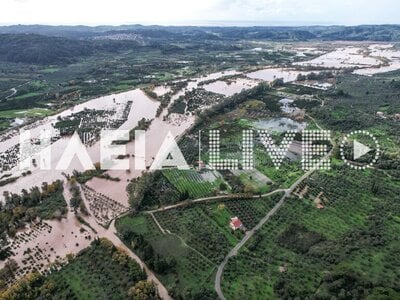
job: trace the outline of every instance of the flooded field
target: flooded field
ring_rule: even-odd
[[[281,104],[281,108],[282,112],[287,113],[291,113],[299,109],[293,105],[294,100],[289,98],[283,98],[285,99],[282,99],[278,102]]]
[[[115,109],[116,106],[125,104],[129,101],[133,102],[127,120],[119,128],[129,130],[135,127],[142,118],[153,120],[146,136],[146,166],[149,167],[153,161],[165,136],[170,132],[176,137],[182,135],[194,122],[194,115],[167,114],[167,108],[159,117],[155,117],[159,102],[146,96],[139,88],[127,92],[100,97],[78,105],[61,113],[25,127],[24,129],[32,129],[32,138],[38,137],[42,129],[50,129],[57,119],[72,115],[86,109],[108,110]],[[64,137],[52,144],[52,171],[31,167],[32,175],[19,178],[16,182],[0,187],[0,199],[4,191],[19,193],[23,188],[27,189],[39,185],[43,182],[51,182],[57,179],[64,179],[63,172],[70,173],[74,170],[82,171],[82,167],[79,161],[74,157],[68,170],[55,170],[56,165],[63,153],[70,139],[69,137]],[[243,89],[251,88],[257,84],[256,80],[244,78],[238,78],[228,82],[216,79],[228,76],[241,74],[234,70],[210,74],[189,80],[188,85],[172,96],[170,105],[183,94],[197,88],[202,81],[217,80],[212,83],[204,85],[205,89],[225,96],[229,96],[239,92]],[[104,194],[126,206],[128,200],[125,188],[130,179],[140,176],[143,170],[135,170],[133,154],[129,157],[131,170],[109,171],[110,176],[120,178],[119,182],[112,181],[96,178],[86,183],[90,187]],[[251,78],[270,81],[274,79],[283,77],[286,81],[294,81],[299,73],[308,73],[289,69],[270,68],[247,74]],[[5,138],[0,144],[0,151],[4,151],[18,144],[19,136],[15,134]],[[87,148],[93,163],[100,161],[99,143],[97,142]],[[263,124],[268,128],[273,127],[278,124],[282,131],[296,125],[286,121],[287,126],[277,123]],[[127,153],[134,154],[135,150],[135,141],[126,144]],[[155,91],[160,95],[171,90],[168,86],[159,86]],[[12,171],[17,177],[22,172],[16,167]]]
[[[21,277],[35,270],[42,273],[47,271],[47,267],[49,263],[57,261],[63,264],[66,254],[75,254],[89,246],[94,237],[93,232],[88,228],[81,230],[81,225],[76,219],[73,213],[69,212],[66,218],[60,220],[48,221],[31,225],[27,228],[17,233],[10,246],[14,254],[12,257],[18,264],[18,268],[16,272],[17,278]],[[0,268],[4,267],[4,261],[0,261]]]
[[[135,127],[142,118],[153,120],[148,132],[146,142],[146,167],[150,166],[166,134],[170,131],[176,138],[184,133],[194,123],[194,117],[191,112],[187,114],[167,114],[167,108],[159,117],[155,117],[160,103],[148,97],[139,89],[100,97],[75,106],[58,114],[24,127],[24,129],[32,129],[32,138],[38,137],[42,129],[51,129],[58,119],[73,115],[86,109],[111,110],[121,107],[129,101],[132,101],[132,106],[126,121],[118,128],[130,130]],[[356,68],[354,73],[362,75],[368,75],[400,69],[400,53],[391,44],[373,44],[371,45],[357,45],[340,46],[332,51],[325,53],[316,47],[305,47],[297,49],[303,53],[323,54],[309,61],[297,62],[292,65],[297,67],[314,66],[326,68]],[[238,75],[242,74],[235,70],[214,73],[189,80],[187,86],[173,95],[169,107],[182,95],[199,87],[200,82],[216,80],[202,86],[205,90],[226,96],[230,96],[243,90],[255,86],[259,80],[271,82],[276,79],[281,78],[285,81],[321,89],[327,89],[333,84],[326,81],[312,81],[296,82],[298,74],[307,75],[312,71],[297,70],[293,68],[284,68],[272,67],[244,74],[248,78],[222,79],[226,76]],[[19,178],[16,182],[0,187],[0,199],[4,191],[19,193],[21,189],[39,185],[44,181],[50,182],[59,179],[63,179],[62,171],[54,169],[69,141],[70,137],[63,137],[52,144],[52,172],[31,167],[32,175]],[[125,171],[109,171],[110,176],[120,178],[120,182],[112,182],[113,189],[107,187],[110,183],[102,179],[95,179],[87,183],[89,187],[103,192],[113,199],[120,201],[122,205],[127,205],[126,185],[129,180],[141,175],[142,170],[134,170],[134,157],[130,156],[131,170]],[[266,129],[283,130],[303,128],[304,125],[288,120],[277,120],[261,121],[256,125]],[[15,131],[1,137],[0,152],[4,152],[19,144],[19,134]],[[94,163],[100,160],[99,143],[95,143],[86,149]],[[172,90],[167,84],[155,88],[154,92],[158,95],[162,95]],[[80,163],[75,157],[66,173],[71,173],[74,169],[83,170]],[[127,144],[127,153],[134,154],[135,142],[131,142]],[[283,105],[283,111],[287,113],[293,112],[293,108],[287,103]],[[9,171],[18,176],[22,173],[17,167]]]
[[[279,118],[263,119],[255,121],[251,124],[257,129],[264,130],[270,131],[268,132],[282,133],[286,131],[293,130],[297,132],[304,130],[306,128],[307,124],[303,122],[298,122],[293,120],[289,118],[283,117],[284,118]]]
[[[369,52],[371,56],[378,57],[384,60],[385,62],[384,66],[375,67],[360,69],[354,71],[355,74],[371,76],[372,75],[387,72],[394,71],[400,69],[400,51],[394,48],[394,45],[388,44],[387,45],[383,44],[379,44],[375,45],[372,45],[368,47]]]
[[[305,71],[301,71],[293,69],[285,68],[269,68],[265,69],[249,73],[246,74],[246,76],[253,79],[257,79],[266,81],[271,82],[275,80],[275,79],[279,79],[282,78],[284,82],[289,82],[296,81],[297,78],[299,74],[303,75],[307,75],[311,73],[312,72]]]
[[[348,47],[339,48],[334,51],[324,54],[314,59],[309,61],[301,62],[294,63],[294,65],[303,66],[312,66],[328,68],[349,68],[354,67],[377,66],[383,62],[379,58],[373,57],[368,55],[365,48],[359,47],[348,46]]]
[[[163,85],[164,86],[158,86],[154,88],[153,92],[154,92],[158,95],[156,96],[161,96],[171,91],[171,88],[167,86]]]
[[[203,86],[207,91],[214,92],[214,93],[221,94],[228,97],[247,89],[251,88],[257,85],[258,81],[241,78],[237,79],[228,81],[217,81]]]
[[[41,121],[26,127],[24,129],[32,128],[31,137],[39,137],[41,129],[50,129],[59,117],[65,117],[87,109],[107,110],[114,109],[118,105],[133,101],[127,120],[118,128],[129,130],[135,127],[142,118],[153,120],[146,134],[146,166],[150,167],[166,135],[171,132],[173,136],[178,137],[194,124],[194,115],[186,115],[168,114],[166,109],[159,117],[155,117],[159,102],[146,96],[139,88],[127,92],[100,97],[78,105],[59,114],[47,118]],[[4,191],[18,193],[23,189],[28,189],[34,186],[40,186],[42,182],[52,182],[57,179],[65,179],[62,173],[70,173],[74,170],[82,171],[83,167],[77,158],[73,158],[68,170],[56,170],[56,166],[68,144],[70,137],[64,137],[51,144],[51,162],[52,170],[41,170],[32,166],[30,169],[32,174],[28,176],[22,176],[15,182],[0,187],[0,199],[2,199]],[[109,171],[108,174],[113,177],[117,177],[121,180],[118,182],[95,178],[87,183],[88,186],[127,206],[128,202],[126,187],[128,181],[141,175],[144,170],[136,170],[134,162],[135,142],[133,141],[126,145],[127,153],[132,154],[130,158],[130,170]],[[225,76],[239,74],[233,70],[231,71],[214,73],[191,80],[186,88],[179,91],[172,97],[170,105],[181,95],[190,90],[196,89],[200,82],[217,79]],[[19,137],[16,133],[0,143],[0,151],[5,151],[19,143]],[[100,161],[99,141],[87,147],[87,151],[93,163]],[[23,172],[16,167],[10,171],[16,176]],[[163,87],[162,92],[168,91],[170,87]]]
[[[307,87],[309,87],[322,90],[326,90],[330,88],[333,84],[329,82],[325,82],[311,81],[305,81],[303,82],[296,82],[295,84],[301,85]]]
[[[140,90],[138,89],[128,92],[100,97],[78,105],[59,114],[48,118],[40,122],[38,126],[31,125],[22,129],[27,129],[32,128],[31,133],[31,138],[39,137],[41,130],[46,129],[52,129],[52,128],[58,117],[63,117],[88,109],[106,110],[115,108],[118,104],[122,104],[128,101],[133,101],[132,107],[127,120],[120,127],[120,129],[130,129],[135,127],[140,119],[145,118],[154,118],[159,102],[149,98]],[[29,176],[22,176],[15,182],[7,185],[0,188],[0,200],[4,191],[19,193],[23,188],[28,189],[34,186],[40,186],[42,182],[51,182],[57,179],[64,179],[63,173],[72,173],[73,169],[80,171],[84,168],[76,157],[72,160],[68,170],[57,170],[56,167],[68,144],[70,137],[64,137],[51,144],[51,171],[47,170],[42,170],[33,166],[29,170],[33,173]],[[99,141],[91,146],[87,147],[87,151],[91,158],[93,163],[100,162]],[[0,150],[3,151],[18,144],[20,136],[16,135],[0,143]],[[17,166],[10,171],[15,176],[19,176],[23,171]]]
[[[42,129],[51,129],[58,120],[86,110],[114,110],[117,118],[121,115],[122,110],[130,100],[132,105],[126,119],[119,128],[129,130],[136,127],[139,121],[143,118],[153,121],[147,131],[145,143],[146,149],[144,156],[145,168],[137,170],[135,164],[135,140],[126,144],[126,151],[130,165],[130,170],[110,170],[105,173],[120,181],[112,181],[95,177],[86,183],[85,201],[91,215],[91,223],[104,225],[123,212],[128,210],[129,205],[126,187],[131,180],[138,177],[151,166],[165,138],[169,132],[176,138],[182,136],[194,124],[195,118],[193,111],[188,111],[184,114],[168,113],[168,108],[181,96],[200,87],[208,91],[228,97],[255,86],[261,81],[271,82],[281,77],[285,82],[293,82],[307,86],[323,89],[329,88],[333,83],[325,81],[310,81],[296,82],[299,74],[308,75],[313,71],[298,70],[295,68],[310,66],[325,68],[356,68],[354,73],[362,75],[371,75],[392,70],[400,69],[400,51],[395,51],[392,45],[371,45],[367,47],[342,47],[327,53],[320,51],[321,56],[308,61],[295,63],[292,67],[272,67],[245,74],[233,70],[215,73],[188,80],[188,84],[172,96],[168,107],[156,118],[157,112],[160,102],[149,97],[141,89],[100,97],[77,105],[58,114],[24,127],[24,129],[32,129],[31,138],[38,138]],[[33,269],[25,267],[27,260],[34,268],[44,271],[49,263],[65,257],[68,253],[76,253],[89,245],[92,238],[96,236],[89,228],[82,229],[82,225],[78,222],[73,213],[69,212],[65,219],[44,222],[41,226],[29,228],[19,233],[13,243],[14,258],[20,267],[18,275],[21,276]],[[74,169],[80,171],[84,169],[75,157],[67,170],[56,170],[56,166],[72,137],[65,136],[51,144],[51,160],[52,170],[41,170],[33,166],[29,169],[33,174],[26,176],[20,176],[22,171],[15,167],[7,172],[19,177],[17,181],[0,187],[0,200],[2,200],[4,191],[20,193],[22,189],[29,189],[34,186],[39,186],[44,182],[52,182],[58,179],[65,180],[63,173],[71,174]],[[306,129],[307,123],[293,120],[289,116],[299,110],[293,105],[294,99],[284,98],[280,100],[282,111],[287,117],[260,119],[252,123],[254,128],[267,130],[278,134],[289,130],[300,131]],[[20,143],[18,135],[15,131],[1,137],[0,152],[4,152]],[[93,203],[100,199],[111,199],[117,208],[115,212],[107,209],[107,218],[104,220],[104,206],[97,210]],[[100,160],[100,142],[96,142],[86,148],[94,164]],[[300,143],[293,143],[290,147],[287,155],[290,160],[299,160],[301,153]],[[169,85],[155,87],[154,92],[160,97],[172,91]],[[41,254],[30,259],[30,250],[41,249]],[[251,174],[265,184],[269,179],[258,174]],[[101,227],[95,227],[104,235],[109,235],[113,238],[112,233]],[[223,77],[243,74],[246,78],[227,79]],[[317,53],[315,48],[304,48],[302,54],[310,52]]]
[[[400,69],[400,51],[396,49],[395,45],[391,44],[374,44],[370,45],[362,44],[360,45],[349,45],[345,47],[340,47],[311,60],[293,63],[294,65],[301,66],[306,66],[341,69],[351,68],[355,68],[354,74],[363,75],[372,75],[396,70]]]

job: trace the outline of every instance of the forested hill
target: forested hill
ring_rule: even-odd
[[[72,41],[64,38],[56,37],[50,37],[33,34],[2,34],[0,37],[0,59],[5,61],[43,64],[52,63],[69,63],[73,61],[76,56],[89,56],[92,52],[91,46],[90,48],[86,41]]]
[[[400,41],[400,25],[372,25],[350,26],[306,26],[292,27],[274,26],[236,27],[206,27],[184,26],[152,26],[132,25],[110,26],[98,26],[94,27],[84,26],[58,26],[36,25],[14,25],[0,27],[0,34],[8,33],[13,34],[27,33],[72,38],[87,39],[107,35],[111,33],[122,32],[141,35],[145,38],[153,38],[158,35],[172,35],[176,38],[186,38],[190,36],[196,38],[212,37],[222,39],[255,39],[282,40],[338,40],[361,41]]]
[[[138,42],[134,41],[99,41],[80,39],[73,39],[61,37],[57,37],[34,34],[0,34],[0,60],[3,61],[28,63],[37,64],[67,64],[75,62],[79,58],[89,56],[99,51],[114,52],[127,49],[133,49],[138,46]]]
[[[182,45],[189,45],[193,48],[205,48],[209,50],[235,47],[235,41],[244,40],[293,41],[373,41],[400,42],[400,25],[371,25],[347,27],[341,26],[279,27],[221,27],[159,26],[126,25],[120,26],[99,26],[95,27],[79,26],[16,25],[0,27],[0,61],[40,64],[68,64],[76,61],[80,58],[89,56],[101,51],[110,53],[126,50],[130,50],[140,47],[160,48],[165,55],[170,51],[179,51]]]

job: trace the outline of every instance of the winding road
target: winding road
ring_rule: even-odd
[[[108,228],[105,228],[97,223],[95,219],[91,216],[86,216],[84,218],[97,233],[97,236],[101,238],[106,238],[112,242],[116,246],[122,249],[134,260],[142,267],[145,272],[147,276],[147,280],[153,282],[157,289],[159,296],[164,300],[172,300],[172,298],[170,297],[166,288],[156,276],[136,254],[120,240],[117,231],[115,227],[115,219],[111,222]],[[69,186],[66,185],[64,188],[65,193],[64,196],[68,203],[72,196],[69,191]],[[89,207],[89,204],[81,188],[81,196],[84,202],[86,207]],[[118,216],[121,217],[122,215]]]
[[[12,88],[11,90],[10,88],[11,94],[6,97],[5,99],[7,99],[14,96],[17,92],[16,88]]]
[[[309,170],[298,179],[290,188],[285,190],[285,194],[283,196],[279,201],[260,221],[253,229],[247,232],[244,237],[225,257],[223,261],[219,266],[217,270],[214,286],[219,298],[222,300],[226,300],[221,289],[221,282],[223,271],[228,261],[231,257],[236,256],[241,247],[269,220],[281,207],[285,201],[297,187],[299,184],[313,174],[314,171],[317,170],[323,160],[329,158],[332,153],[333,149],[319,161],[321,163],[316,164],[315,168]]]

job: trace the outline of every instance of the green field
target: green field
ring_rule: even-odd
[[[281,188],[286,188],[290,187],[293,183],[301,177],[304,173],[302,169],[299,161],[290,161],[285,159],[277,170],[270,157],[266,154],[265,149],[257,148],[255,150],[256,169],[265,175]]]
[[[229,251],[243,236],[243,232],[238,231],[234,232],[229,228],[230,217],[238,216],[249,229],[275,205],[282,195],[278,193],[267,198],[214,201],[207,203],[199,203],[159,212],[154,214],[166,234],[163,234],[149,214],[141,214],[133,216],[127,216],[117,220],[116,227],[125,243],[133,248],[154,270],[158,271],[159,277],[171,292],[173,296],[181,296],[186,295],[187,298],[215,299],[213,284],[215,269]],[[169,269],[160,269],[159,260],[169,262]],[[147,256],[148,252],[155,254],[151,257]]]
[[[24,110],[24,109],[0,111],[0,118],[15,118],[34,117],[44,117],[52,114],[54,112],[53,111],[49,109],[39,108],[31,108],[33,109],[28,109]]]
[[[163,174],[174,187],[181,193],[188,193],[189,197],[194,199],[208,196],[213,195],[218,188],[219,190],[219,184],[224,181],[220,178],[215,178],[215,180],[211,182],[206,180],[197,172],[193,170],[183,170],[172,169],[168,170],[163,170]]]
[[[400,186],[398,182],[383,180],[380,171],[375,171],[365,174],[344,169],[337,169],[328,173],[315,175],[305,182],[303,188],[307,185],[309,189],[303,199],[290,198],[274,217],[253,237],[237,257],[230,260],[225,270],[222,284],[224,293],[227,299],[238,299],[242,297],[253,299],[275,299],[295,297],[305,298],[314,296],[324,299],[335,296],[341,299],[349,298],[386,299],[397,299],[400,279],[400,260],[392,255],[400,251],[398,237],[400,233],[400,225],[398,217],[400,210],[399,200]],[[312,200],[322,191],[324,192],[323,201],[326,208],[318,210]],[[370,294],[380,298],[366,298]]]
[[[180,238],[172,234],[162,234],[155,223],[149,215],[138,215],[134,216],[127,216],[117,220],[116,227],[124,242],[143,258],[152,268],[157,270],[158,276],[170,292],[172,296],[183,295],[189,295],[193,296],[199,294],[206,296],[212,293],[212,283],[210,280],[214,271],[215,267],[213,263],[203,257],[199,252],[185,244]],[[173,261],[173,266],[170,265],[169,270],[163,270],[154,261],[156,256],[169,261]],[[144,239],[148,244],[144,246],[139,245],[136,241],[138,236]],[[204,295],[202,288],[205,288],[208,292]],[[149,257],[149,252],[154,254]]]

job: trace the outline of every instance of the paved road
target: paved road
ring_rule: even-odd
[[[245,236],[227,255],[222,263],[218,268],[216,277],[215,282],[215,288],[220,299],[225,299],[221,290],[220,286],[223,270],[230,257],[235,256],[240,248],[253,236],[256,231],[260,228],[268,221],[270,217],[274,215],[284,203],[285,199],[290,196],[293,190],[305,179],[312,174],[313,170],[307,172],[299,179],[288,189],[278,189],[268,193],[260,195],[254,195],[249,197],[254,198],[266,197],[278,193],[283,192],[285,193],[278,203],[274,206],[260,222],[251,230],[246,232]],[[245,197],[245,195],[239,195],[231,194],[229,195],[224,195],[200,198],[193,200],[182,202],[172,205],[157,209],[144,212],[150,214],[155,220],[154,213],[156,212],[163,211],[175,208],[186,205],[190,203],[196,203],[213,200],[237,199],[241,197]],[[159,283],[158,287],[160,293],[160,288],[165,290],[165,287],[157,280]],[[165,231],[160,226],[159,226],[161,231]],[[146,270],[146,272],[150,271],[151,270]]]
[[[172,205],[153,210],[146,211],[143,213],[153,214],[153,213],[167,210],[182,206],[187,205],[191,203],[196,203],[213,200],[221,200],[238,199],[255,198],[266,197],[274,194],[277,193],[287,191],[284,189],[278,189],[271,192],[265,194],[259,195],[255,195],[235,194],[231,194],[225,195],[215,196],[200,198],[193,200],[189,200],[185,201]]]
[[[147,276],[147,280],[153,282],[156,288],[161,299],[166,300],[172,300],[171,295],[170,297],[166,288],[156,276],[138,256],[119,239],[117,232],[114,226],[115,220],[110,225],[108,230],[102,234],[103,236],[110,240],[114,245],[125,250],[127,254],[139,264],[144,270]],[[101,232],[99,235],[102,236]]]
[[[296,187],[304,180],[310,176],[314,171],[314,169],[308,171],[302,176],[288,189],[284,190],[286,192],[283,196],[279,201],[260,221],[252,230],[246,232],[244,237],[227,255],[219,266],[217,270],[214,286],[219,298],[222,300],[226,300],[224,296],[221,289],[221,282],[223,271],[228,261],[231,257],[236,256],[241,247],[256,233],[256,231],[262,227],[281,207],[284,203],[286,198],[288,198]]]
[[[7,99],[14,96],[17,92],[17,89],[16,88],[12,88],[10,89],[11,93],[11,94],[6,97],[5,99]],[[32,81],[34,80],[29,80],[31,81],[28,81],[24,83],[17,86],[18,88],[28,84]]]
[[[108,228],[105,228],[98,224],[95,219],[91,216],[87,216],[84,218],[90,225],[90,226],[96,230],[98,237],[102,237],[106,238],[112,242],[116,246],[125,250],[125,252],[141,266],[144,270],[147,276],[147,281],[152,281],[155,285],[158,291],[159,296],[164,300],[172,300],[172,298],[170,297],[166,288],[156,276],[138,256],[120,240],[115,227],[115,219],[111,222]],[[81,191],[81,195],[86,207],[89,207],[89,204],[82,190]],[[69,191],[69,186],[65,186],[63,191]],[[71,195],[70,194],[64,199],[70,199]]]
[[[260,195],[254,195],[249,197],[254,198],[267,197],[276,193],[284,192],[284,194],[277,204],[266,214],[254,228],[249,231],[247,231],[244,237],[228,254],[218,268],[215,280],[215,289],[220,299],[226,300],[221,289],[221,280],[224,268],[230,258],[236,255],[242,246],[279,210],[286,200],[301,182],[310,176],[315,170],[313,169],[303,174],[289,189],[278,189],[268,193]],[[121,241],[118,236],[114,225],[115,221],[114,219],[107,230],[106,230],[95,222],[91,222],[94,227],[98,230],[100,236],[103,236],[107,238],[116,245],[125,249],[129,256],[138,262],[144,269],[148,277],[148,279],[154,282],[157,288],[159,294],[162,299],[169,300],[173,299],[168,294],[168,292],[164,285],[160,282],[153,272],[144,264],[144,262]],[[162,231],[164,231],[156,219],[154,215],[155,212],[163,211],[186,205],[190,203],[196,203],[213,200],[233,199],[244,198],[250,198],[244,194],[239,195],[231,194],[229,195],[223,195],[200,198],[193,200],[186,201],[154,210],[144,212],[151,215]],[[332,154],[330,152],[326,157]],[[317,123],[317,127],[321,129]]]
[[[284,190],[286,192],[280,200],[253,229],[247,232],[244,237],[227,255],[219,266],[217,270],[215,281],[215,289],[218,295],[221,300],[225,300],[224,296],[221,289],[221,280],[224,269],[228,261],[231,257],[236,255],[242,246],[253,236],[255,232],[263,226],[280,208],[284,203],[286,198],[288,198],[301,182],[307,178],[318,168],[322,161],[323,161],[331,156],[333,149],[326,155],[325,155],[315,167],[314,169],[309,170],[304,174],[288,189]],[[318,124],[316,125],[320,128]]]
[[[6,97],[5,99],[7,99],[15,95],[17,92],[16,88],[12,88],[11,90],[10,88],[11,94]]]

